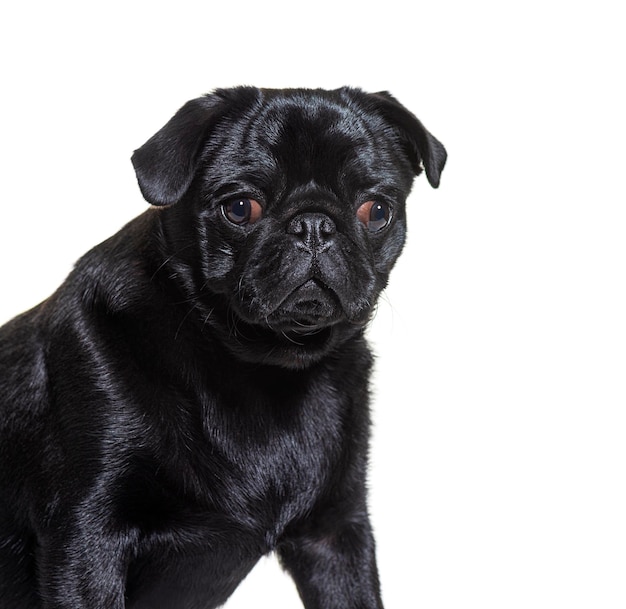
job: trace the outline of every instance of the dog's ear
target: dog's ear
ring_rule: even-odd
[[[171,118],[168,123],[133,154],[132,159],[140,189],[145,199],[153,205],[170,205],[179,201],[189,189],[201,159],[205,143],[214,127],[220,119],[230,112],[241,112],[259,96],[259,90],[252,87],[239,87],[235,88],[219,90],[188,102]]]
[[[208,95],[187,102],[163,127],[142,146],[134,152],[132,159],[140,189],[145,199],[153,205],[167,205],[175,203],[185,194],[193,179],[204,143],[211,127],[218,118],[221,99],[213,95]]]
[[[421,173],[422,165],[430,184],[434,189],[439,186],[441,173],[446,163],[447,155],[445,148],[436,138],[425,129],[421,122],[388,92],[380,92],[368,95],[375,107],[385,119],[389,123],[393,126],[401,137],[410,160],[417,175]]]

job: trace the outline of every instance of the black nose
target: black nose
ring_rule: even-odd
[[[291,220],[287,228],[287,233],[297,237],[299,246],[311,252],[318,252],[325,251],[332,244],[336,230],[335,224],[330,217],[322,213],[304,213],[297,216]]]

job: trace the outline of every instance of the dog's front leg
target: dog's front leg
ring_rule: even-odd
[[[298,535],[291,536],[280,545],[278,552],[282,564],[293,577],[306,609],[382,609],[373,535],[367,516],[364,513],[348,520],[340,518],[332,524],[329,520],[318,529],[310,529]]]
[[[90,530],[83,527],[70,529],[66,527],[56,529],[52,534],[47,535],[40,541],[37,556],[38,590],[42,603],[42,609],[124,609],[125,605],[124,597],[129,540],[120,534],[105,533],[101,527],[92,526]]]

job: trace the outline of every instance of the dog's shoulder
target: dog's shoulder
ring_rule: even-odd
[[[42,304],[13,319],[0,328],[0,414],[5,412],[6,416],[0,416],[0,429],[10,424],[12,419],[8,415],[9,409],[15,414],[15,406],[22,403],[34,406],[40,400],[36,399],[35,394],[39,394],[45,390],[45,366],[39,330],[39,319],[41,315]]]

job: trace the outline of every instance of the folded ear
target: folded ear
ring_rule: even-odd
[[[375,107],[388,122],[395,127],[405,145],[407,153],[417,175],[421,172],[422,165],[425,170],[429,182],[433,188],[438,188],[440,181],[440,175],[446,163],[447,154],[443,145],[425,129],[421,122],[388,92],[381,92],[368,95],[374,102]]]
[[[189,101],[171,118],[168,123],[133,154],[132,159],[140,189],[145,199],[153,205],[167,205],[175,203],[181,199],[191,184],[199,163],[204,144],[212,127],[222,115],[226,105],[221,97],[216,94],[205,96]]]

